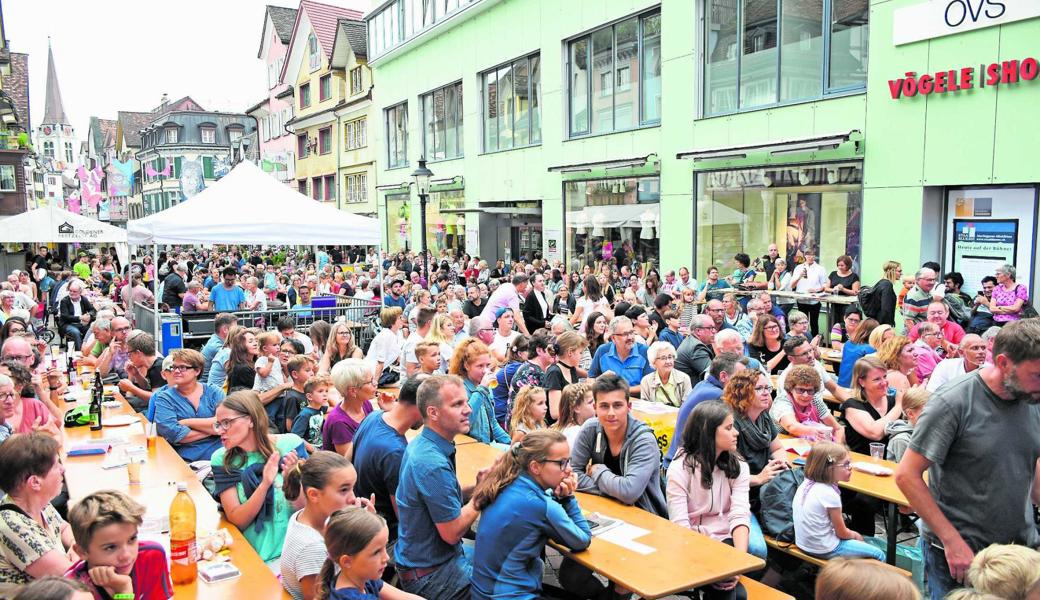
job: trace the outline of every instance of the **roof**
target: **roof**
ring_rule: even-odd
[[[89,132],[93,139],[94,150],[100,154],[111,144],[114,145],[118,124],[117,120],[102,119],[97,117],[90,117]]]
[[[28,132],[31,128],[28,76],[28,54],[22,53],[10,53],[10,74],[3,78],[3,89],[14,101],[17,112],[18,122],[22,129]]]
[[[65,125],[70,124],[64,110],[52,50],[49,45],[48,50],[48,60],[46,86],[45,111],[42,123],[49,124],[56,124]]]
[[[194,99],[189,96],[185,96],[177,100],[171,102],[167,102],[164,106],[161,104],[152,110],[152,115],[161,115],[169,112],[178,111],[192,111],[207,112]]]
[[[295,36],[300,20],[301,14],[305,12],[308,18],[324,54],[326,59],[330,58],[338,26],[338,20],[341,18],[361,20],[364,14],[359,11],[321,3],[311,0],[301,0],[300,7],[294,23],[293,35]]]
[[[267,7],[267,13],[273,24],[276,32],[280,40],[283,44],[287,44],[291,38],[293,27],[296,19],[297,9],[268,5]]]
[[[117,114],[118,126],[128,147],[140,148],[141,144],[140,131],[148,125],[154,116],[152,112],[142,112],[120,111]]]
[[[340,18],[338,22],[339,24],[339,31],[345,34],[346,38],[349,43],[353,53],[356,57],[367,58],[367,27],[364,21]]]

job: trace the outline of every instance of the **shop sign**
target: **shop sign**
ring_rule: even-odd
[[[895,10],[893,14],[893,44],[897,46],[905,44],[1027,19],[1040,16],[1040,1],[1034,0],[931,0]]]
[[[1032,81],[1040,77],[1040,62],[1032,56],[1021,60],[1012,60],[979,65],[977,70],[973,67],[965,67],[917,76],[916,72],[906,72],[904,77],[888,80],[891,97],[895,100],[922,95],[941,94],[970,89],[974,87],[983,88],[988,86],[1005,85],[1014,85],[1024,81]]]

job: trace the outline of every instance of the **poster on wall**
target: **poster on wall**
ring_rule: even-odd
[[[562,233],[560,229],[553,228],[545,230],[546,250],[546,258],[550,264],[556,264],[556,261],[562,260],[562,253],[560,245],[562,237]]]
[[[970,295],[976,291],[983,277],[994,275],[997,268],[1004,264],[1016,265],[1018,229],[1019,225],[1018,220],[986,220],[980,221],[956,219],[953,222],[953,255],[952,270],[961,273],[965,281],[964,291]],[[974,283],[976,287],[969,287],[968,282]]]
[[[821,212],[821,194],[815,193],[799,193],[796,201],[788,204],[786,256],[788,264],[792,266],[803,262],[805,253],[809,250],[818,250]]]

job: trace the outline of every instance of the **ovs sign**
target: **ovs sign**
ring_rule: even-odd
[[[893,45],[900,45],[1032,18],[1040,16],[1040,0],[932,0],[898,9],[893,13]]]

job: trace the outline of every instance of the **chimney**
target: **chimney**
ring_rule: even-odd
[[[168,103],[168,95],[167,93],[163,93],[161,99],[161,108],[164,109],[167,107]]]

